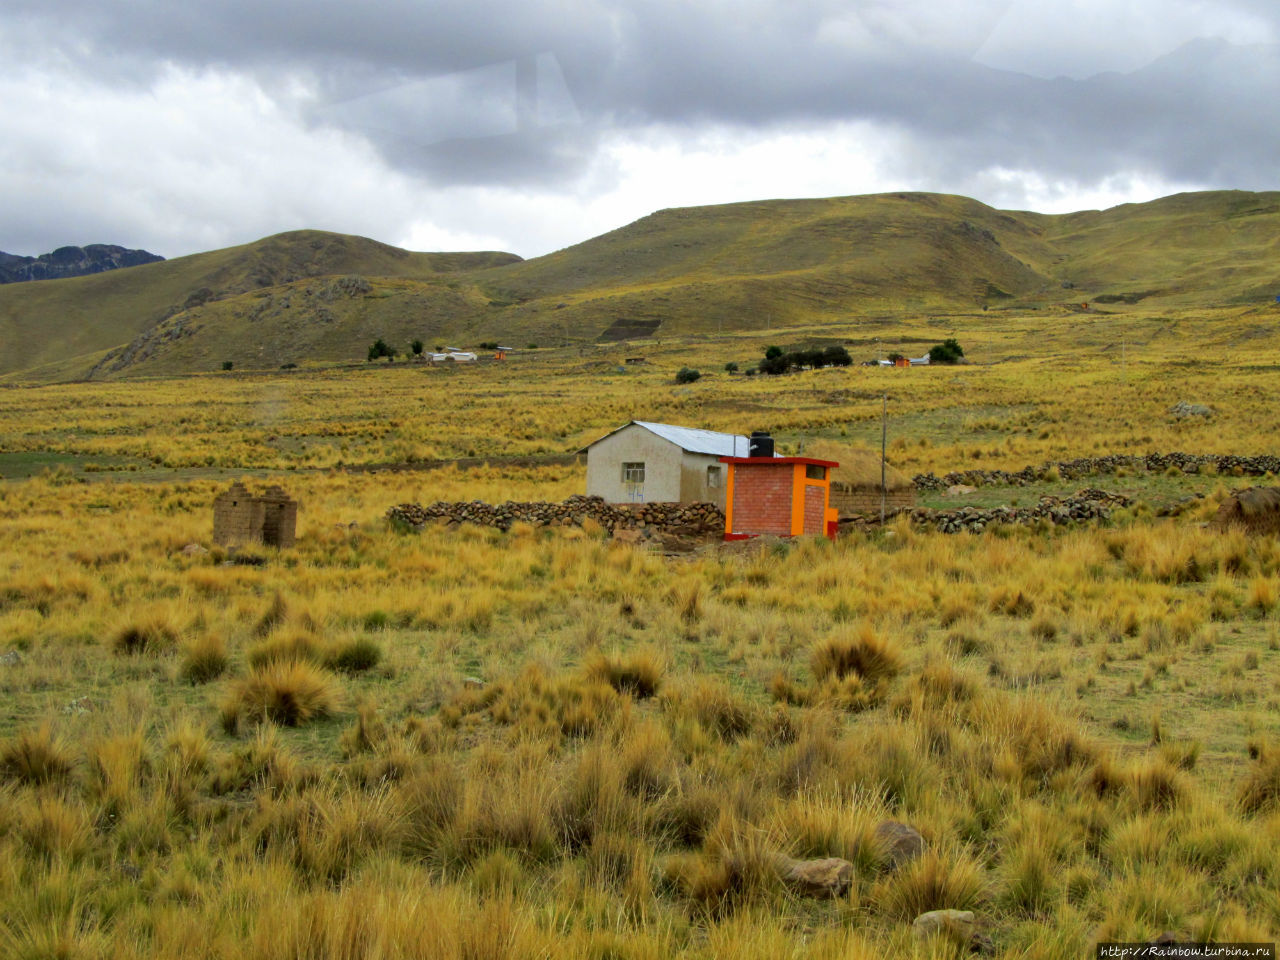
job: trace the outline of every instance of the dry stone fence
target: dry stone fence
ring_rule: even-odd
[[[419,529],[428,522],[469,523],[507,530],[517,522],[540,526],[580,526],[589,518],[610,532],[651,529],[655,532],[701,534],[724,532],[724,516],[719,507],[710,503],[668,503],[622,504],[607,503],[602,497],[574,495],[562,502],[508,502],[491,504],[479,501],[463,502],[440,501],[428,505],[402,504],[390,508],[386,514],[389,520]]]
[[[916,475],[912,480],[918,490],[942,490],[955,485],[999,485],[1022,486],[1042,481],[1046,475],[1055,472],[1062,480],[1073,480],[1095,475],[1115,474],[1120,469],[1166,472],[1171,469],[1190,474],[1198,473],[1208,467],[1220,473],[1244,476],[1280,475],[1280,457],[1273,455],[1250,456],[1174,453],[1156,453],[1141,456],[1115,455],[1044,463],[1038,467],[1028,466],[1019,471],[989,470],[971,470],[950,472],[939,477],[931,473]]]
[[[913,523],[932,527],[942,533],[980,532],[990,525],[1005,524],[1032,524],[1044,521],[1056,525],[1109,519],[1114,509],[1129,506],[1133,501],[1124,495],[1093,489],[1087,489],[1065,498],[1042,496],[1035,505],[1028,507],[1015,507],[1001,506],[985,508],[966,506],[950,510],[935,510],[927,508],[918,508],[906,511]]]

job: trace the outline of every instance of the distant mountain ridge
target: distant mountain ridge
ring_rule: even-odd
[[[77,277],[161,261],[166,258],[141,249],[129,249],[118,245],[104,244],[91,244],[84,247],[65,246],[48,253],[33,257],[11,254],[0,251],[0,284]]]
[[[561,344],[634,337],[777,329],[903,315],[980,313],[984,310],[1040,311],[1047,329],[1099,304],[1106,310],[1271,305],[1280,291],[1280,192],[1209,191],[1098,210],[1053,215],[993,208],[968,197],[921,193],[762,201],[663,210],[579,244],[528,261],[502,252],[414,253],[358,236],[297,230],[236,247],[51,283],[0,285],[0,379],[47,380],[192,373],[232,366],[237,371],[364,358],[369,343],[379,338],[403,351],[415,338],[429,344],[496,342]]]

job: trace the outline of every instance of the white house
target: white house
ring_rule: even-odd
[[[642,421],[632,421],[592,443],[582,450],[587,456],[587,493],[615,503],[668,502],[712,502],[723,508],[725,504],[725,465],[718,459],[723,456],[749,456],[750,439],[744,436]]]

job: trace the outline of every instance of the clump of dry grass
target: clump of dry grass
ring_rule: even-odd
[[[1248,815],[1267,813],[1280,809],[1280,750],[1258,751],[1258,758],[1242,784],[1237,795],[1237,802],[1241,810]]]
[[[40,784],[63,780],[70,772],[73,765],[71,756],[62,742],[47,723],[39,727],[21,732],[0,747],[0,769],[7,778],[28,784]]]
[[[184,648],[184,656],[180,671],[182,678],[194,685],[207,683],[220,677],[229,667],[229,656],[225,641],[220,634],[207,633],[187,643]]]
[[[121,627],[112,638],[112,647],[116,653],[127,655],[157,654],[170,650],[179,640],[179,630],[167,619],[155,617]]]
[[[263,668],[273,663],[294,662],[307,662],[318,665],[324,661],[325,647],[323,641],[312,633],[303,629],[272,633],[249,649],[247,653],[248,663],[255,668]]]
[[[274,661],[256,669],[232,688],[222,707],[223,727],[230,732],[238,731],[241,721],[274,723],[284,726],[296,726],[331,715],[340,703],[340,692],[332,676],[304,661]]]
[[[907,923],[920,914],[937,909],[967,910],[978,906],[987,896],[987,882],[981,864],[966,852],[959,850],[944,851],[931,849],[880,881],[871,897],[883,913]]]
[[[659,652],[651,648],[633,651],[628,655],[611,655],[598,651],[588,659],[584,666],[584,675],[590,680],[606,683],[618,692],[628,694],[640,700],[654,696],[660,689],[666,670],[666,660]]]
[[[323,653],[324,665],[335,671],[352,674],[368,671],[380,663],[383,656],[383,647],[375,638],[365,635],[359,635],[329,643]]]
[[[901,669],[901,657],[895,645],[866,624],[853,633],[846,633],[826,638],[814,647],[811,658],[811,670],[816,680],[820,682],[830,679],[842,680],[853,674],[870,684],[893,679]]]

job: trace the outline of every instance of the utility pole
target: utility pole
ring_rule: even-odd
[[[882,446],[881,469],[881,505],[880,514],[881,526],[883,527],[886,517],[886,461],[887,439],[887,392],[882,396]]]

